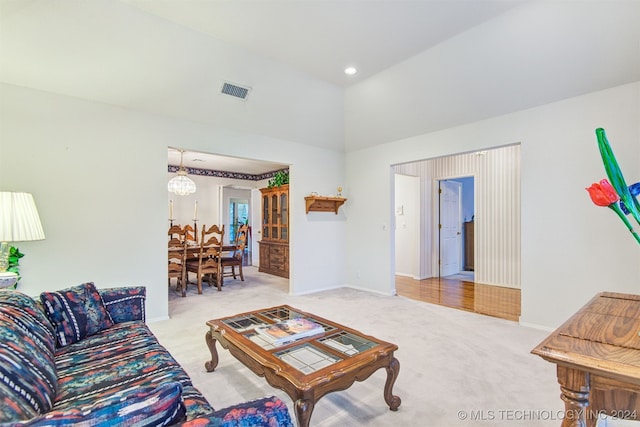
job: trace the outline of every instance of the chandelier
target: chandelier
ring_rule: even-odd
[[[183,165],[183,154],[184,150],[180,150],[181,155],[180,166],[176,176],[168,182],[168,191],[180,195],[187,195],[196,192],[196,186],[194,182],[187,176],[187,173]]]

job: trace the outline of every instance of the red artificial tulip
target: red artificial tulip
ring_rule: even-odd
[[[603,191],[604,191],[611,203],[616,203],[619,199],[619,197],[616,191],[610,183],[605,179],[604,179],[600,181],[600,186]]]
[[[594,204],[600,206],[607,207],[619,200],[619,197],[615,190],[607,180],[605,178],[598,183],[593,184],[588,188],[586,188]]]

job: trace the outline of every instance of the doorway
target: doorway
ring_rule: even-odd
[[[398,247],[404,243],[398,241],[398,224],[396,223],[395,244],[392,253],[396,260],[394,269],[395,277],[394,285],[397,294],[418,300],[515,320],[520,317],[520,265],[521,261],[520,236],[520,143],[491,149],[423,160],[391,166],[396,192],[399,181],[395,178],[399,175],[409,175],[419,180],[420,184],[418,202],[414,204],[419,213],[419,240],[417,257],[419,264],[419,273],[417,278],[398,272]],[[458,273],[443,278],[440,270],[440,215],[439,190],[441,181],[456,181],[462,184],[461,200],[462,252]],[[404,209],[399,210],[396,203],[396,222],[399,211],[407,215],[407,208],[412,205],[404,202]],[[473,230],[473,234],[466,236],[467,230]],[[467,255],[467,248],[474,250]]]
[[[168,174],[170,179],[174,176],[183,157],[183,163],[188,175],[196,184],[196,193],[184,196],[177,196],[169,193],[167,201],[173,223],[182,225],[194,223],[193,219],[197,217],[197,226],[199,231],[203,225],[219,224],[225,226],[224,244],[234,244],[238,227],[242,223],[250,223],[249,232],[244,260],[244,265],[259,266],[259,247],[258,243],[261,239],[261,203],[259,188],[265,187],[275,172],[289,168],[287,164],[235,157],[198,151],[186,150],[181,154],[181,149],[168,147]]]
[[[236,241],[237,233],[240,227],[244,225],[251,227],[251,206],[250,204],[251,190],[246,190],[230,189],[234,196],[226,197],[226,193],[224,199],[227,211],[225,221],[225,227],[228,232],[226,236],[230,245],[235,245]],[[243,266],[252,265],[252,244],[251,239],[247,239],[243,260]],[[244,195],[239,193],[247,193]]]
[[[438,216],[439,250],[437,251],[439,272],[439,277],[450,277],[470,281],[474,281],[475,249],[475,180],[473,176],[438,179]]]
[[[243,225],[248,225],[249,213],[249,199],[241,199],[231,198],[228,205],[229,215],[229,241],[233,244],[236,240],[236,234],[239,227]]]
[[[420,222],[418,251],[410,255],[416,257],[419,265],[418,280],[441,277],[440,266],[440,229],[439,184],[442,180],[462,182],[460,231],[461,235],[462,257],[458,260],[459,274],[465,275],[464,280],[472,280],[476,283],[519,289],[521,256],[520,231],[520,143],[481,151],[457,154],[390,166],[394,181],[398,174],[417,177],[420,183],[419,200],[416,205]],[[397,265],[398,248],[402,243],[395,241],[398,235],[396,230],[393,253]],[[473,236],[465,239],[466,229],[474,229]],[[464,255],[467,241],[469,250],[469,256]]]
[[[439,276],[442,277],[450,276],[459,273],[461,269],[461,250],[462,246],[461,217],[461,202],[462,184],[452,180],[439,180],[438,200],[439,210],[439,223],[438,227],[439,235]]]

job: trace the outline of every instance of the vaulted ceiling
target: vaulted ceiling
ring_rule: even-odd
[[[424,1],[406,0],[257,0],[226,1],[122,0],[126,3],[167,20],[215,37],[247,50],[289,65],[311,75],[340,86],[346,86],[362,80],[486,21],[524,2],[523,1],[485,0],[428,0]],[[355,66],[360,71],[354,76],[346,76],[343,71],[348,66]]]
[[[206,124],[211,124],[336,150],[361,148],[417,133],[432,131],[522,109],[640,79],[640,2],[632,0],[591,1],[423,0],[0,0],[0,81],[11,84]],[[398,102],[397,116],[378,117],[375,103],[362,101],[380,93],[382,83],[388,92],[380,103]],[[225,80],[252,88],[247,101],[230,100],[218,91]],[[346,76],[342,70],[351,64],[360,70],[353,76]],[[531,5],[549,5],[547,13],[539,13]]]

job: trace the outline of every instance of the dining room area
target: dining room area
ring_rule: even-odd
[[[249,224],[243,223],[235,231],[236,238],[229,244],[222,244],[226,226],[214,224],[210,226],[203,225],[199,236],[197,229],[188,224],[183,227],[177,224],[169,226],[168,235],[168,286],[172,287],[172,279],[175,279],[175,291],[186,297],[188,286],[195,285],[198,294],[203,294],[203,285],[204,281],[210,286],[215,286],[221,292],[225,277],[244,281],[243,266],[247,263],[246,248]],[[189,278],[195,273],[195,282]]]
[[[260,243],[262,234],[261,189],[266,188],[278,171],[287,170],[287,165],[217,155],[168,147],[167,214],[168,268],[167,272],[169,291],[183,297],[203,294],[203,287],[212,287],[220,291],[228,289],[230,284],[245,281],[243,267],[260,265]]]

